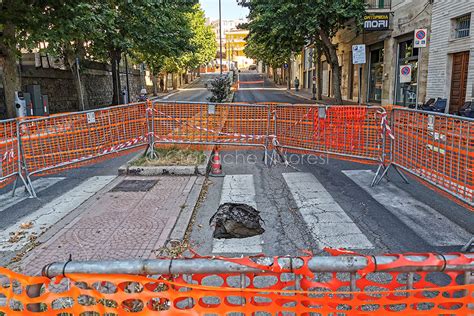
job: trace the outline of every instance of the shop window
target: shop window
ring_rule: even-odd
[[[454,36],[456,39],[461,38],[470,37],[471,15],[469,14],[454,19],[454,24],[453,22],[454,28]]]
[[[399,42],[398,49],[398,65],[395,70],[397,75],[396,94],[396,104],[408,107],[414,107],[417,101],[418,85],[417,81],[418,77],[418,59],[419,49],[413,47],[414,42],[412,38],[405,41]],[[404,66],[409,66],[404,68],[410,70],[409,75],[404,77],[402,82],[400,75],[400,69]]]
[[[381,103],[383,86],[384,61],[384,49],[382,48],[371,50],[370,55],[370,60],[369,83],[369,89],[368,102]]]

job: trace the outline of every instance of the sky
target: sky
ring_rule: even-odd
[[[234,19],[245,18],[248,13],[248,9],[242,7],[238,5],[236,0],[222,0],[222,18],[227,20],[228,19]],[[215,20],[219,18],[219,0],[200,0],[201,5],[205,12],[207,17],[211,18],[211,20]]]

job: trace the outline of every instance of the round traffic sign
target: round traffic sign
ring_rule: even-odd
[[[402,67],[401,72],[401,74],[406,76],[410,74],[411,70],[410,67],[406,66],[404,67]]]
[[[416,37],[418,40],[422,40],[425,39],[426,35],[425,31],[423,30],[418,30],[420,31],[416,32]]]

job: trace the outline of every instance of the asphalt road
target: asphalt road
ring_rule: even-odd
[[[239,78],[241,82],[240,89],[236,93],[234,99],[235,102],[247,102],[251,103],[260,102],[271,102],[290,103],[307,104],[312,102],[305,99],[294,96],[287,93],[285,88],[278,87],[270,80],[263,75],[255,72],[241,72]]]

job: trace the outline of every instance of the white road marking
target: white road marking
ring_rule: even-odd
[[[0,195],[0,213],[7,209],[20,202],[30,197],[30,195],[24,189],[24,185],[17,188],[14,197],[10,192]],[[49,177],[47,178],[37,178],[32,184],[37,194],[44,190],[48,188],[65,179],[64,177]]]
[[[315,176],[310,173],[283,173],[283,176],[304,220],[308,226],[311,233],[321,249],[325,247],[337,248],[360,249],[374,249],[373,245],[361,231],[358,227],[318,180]]]
[[[255,198],[255,188],[253,175],[227,175],[224,179],[221,195],[220,204],[229,203],[245,203],[257,209],[257,206]],[[262,253],[263,251],[262,246],[263,242],[262,235],[240,239],[213,239],[212,253],[240,253],[244,254],[253,253]]]
[[[179,91],[177,92],[175,92],[167,95],[162,98],[162,100],[166,100],[175,95],[179,93]]]
[[[435,246],[443,246],[464,245],[472,236],[462,228],[429,206],[417,200],[403,190],[391,183],[384,182],[372,188],[370,184],[375,174],[370,170],[349,170],[343,172],[353,181],[371,195],[376,201],[384,206],[389,211],[429,244]]]
[[[28,243],[29,236],[38,236],[47,229],[52,226],[69,213],[78,207],[117,177],[115,176],[97,176],[88,179],[76,187],[51,201],[34,212],[22,218],[16,223],[8,227],[0,233],[0,251],[15,251],[20,249]],[[20,224],[32,222],[33,226],[29,229],[24,229],[24,234],[22,239],[14,243],[9,242],[10,234],[14,234],[20,230]]]

